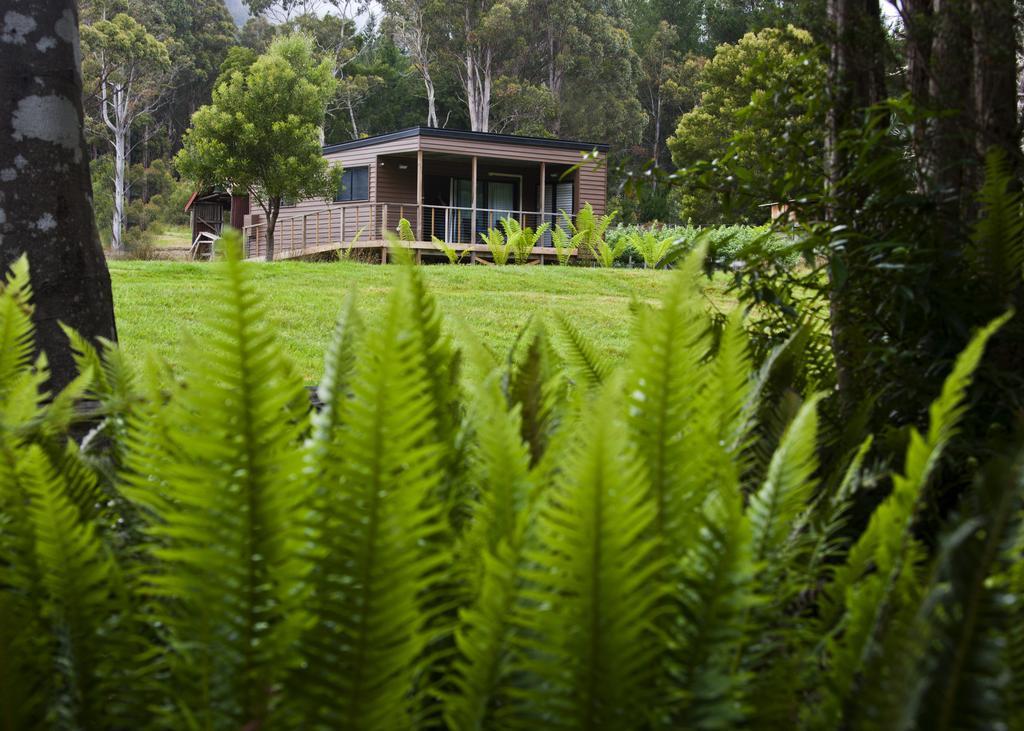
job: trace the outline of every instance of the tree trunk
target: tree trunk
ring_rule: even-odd
[[[931,108],[939,113],[930,120],[925,172],[934,192],[942,196],[944,213],[956,221],[971,197],[971,187],[967,178],[975,162],[972,127],[973,103],[971,95],[973,59],[971,49],[971,27],[969,13],[969,0],[933,0],[933,32],[929,81]]]
[[[266,233],[267,237],[266,245],[266,261],[271,262],[274,260],[274,235],[280,209],[280,199],[272,199],[269,203],[269,208],[265,208],[265,212],[267,216],[267,229]]]
[[[0,132],[0,270],[4,271],[23,254],[28,254],[35,300],[36,347],[46,353],[50,368],[50,388],[61,389],[76,375],[68,340],[57,323],[63,322],[94,341],[100,337],[116,340],[116,333],[110,280],[93,217],[89,164],[83,129],[82,84],[77,53],[79,46],[77,11],[75,0],[8,0],[4,3],[6,32],[3,49],[4,63],[0,65]]]
[[[975,142],[977,154],[982,158],[992,146],[1002,148],[1019,168],[1020,146],[1017,117],[1016,93],[1017,71],[1017,43],[1013,0],[972,0],[974,75],[974,108],[978,135]]]
[[[124,212],[125,203],[127,152],[126,129],[118,118],[114,142],[115,151],[114,172],[114,185],[111,247],[116,253],[124,250],[123,234],[125,211]]]
[[[436,108],[436,94],[433,81],[427,66],[423,64],[421,72],[425,87],[427,98],[427,126],[431,127],[435,127],[439,126]]]
[[[848,162],[840,142],[843,131],[859,125],[865,109],[884,98],[884,41],[879,0],[829,0],[828,11],[833,34],[829,70],[829,90],[832,101],[828,115],[827,162],[833,211],[855,211],[864,192],[845,189],[841,182],[848,171]],[[836,366],[837,387],[840,412],[847,418],[855,413],[866,392],[865,384],[858,383],[856,376],[857,358],[862,346],[855,292],[856,251],[844,246],[830,255],[830,313],[832,348]]]
[[[902,17],[904,22],[906,35],[905,55],[907,68],[907,86],[912,100],[918,109],[929,109],[931,105],[930,94],[930,69],[932,38],[932,0],[904,0]],[[912,146],[914,157],[918,164],[918,188],[921,193],[927,189],[921,164],[927,157],[927,124],[914,124],[912,135]]]

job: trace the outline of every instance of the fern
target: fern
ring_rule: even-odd
[[[651,231],[637,232],[627,238],[627,246],[634,251],[643,259],[645,268],[657,268],[669,253],[676,241],[675,236],[659,237],[657,231]]]
[[[331,456],[339,479],[325,500],[321,538],[324,554],[318,570],[314,604],[320,623],[305,639],[309,667],[300,680],[312,698],[303,727],[320,728],[387,729],[413,727],[416,709],[411,697],[417,666],[427,642],[425,607],[433,605],[430,589],[435,574],[449,554],[433,542],[443,527],[438,504],[427,499],[437,492],[439,451],[432,441],[435,426],[431,416],[431,401],[425,388],[426,372],[419,340],[409,328],[405,290],[393,295],[383,327],[367,333],[360,345],[361,354],[352,378],[352,397],[345,409]]]
[[[647,472],[656,509],[654,528],[664,550],[678,559],[692,534],[687,523],[693,507],[701,502],[712,487],[700,466],[720,448],[715,437],[716,426],[700,416],[710,415],[703,411],[709,378],[708,370],[700,366],[710,347],[708,336],[709,322],[697,298],[694,287],[701,256],[698,252],[682,266],[657,315],[646,313],[638,320],[638,331],[630,361],[630,382],[627,388],[630,398],[632,438]]]
[[[310,495],[301,476],[300,430],[308,402],[303,387],[293,379],[266,324],[267,312],[238,257],[236,241],[222,270],[226,285],[210,307],[211,336],[193,348],[185,378],[187,385],[168,406],[168,443],[160,455],[146,451],[127,460],[133,473],[127,494],[153,517],[148,532],[153,565],[145,578],[146,590],[155,603],[153,612],[174,651],[167,659],[174,704],[161,709],[173,725],[232,726],[267,722],[279,705],[279,691],[289,669],[298,663],[294,643],[312,621],[305,608],[310,560],[305,546]],[[158,494],[153,496],[147,475],[156,470],[164,477]]]
[[[997,303],[1003,305],[1007,304],[1010,293],[1021,286],[1024,275],[1024,196],[1014,188],[1015,183],[1005,154],[995,146],[987,156],[985,180],[978,196],[982,214],[973,232],[971,246],[968,251],[975,269],[983,276],[988,285],[988,296]]]
[[[531,465],[536,465],[546,453],[553,431],[557,428],[559,395],[563,384],[558,368],[557,356],[550,343],[544,326],[536,326],[523,357],[515,365],[511,364],[506,387],[506,393],[510,405],[518,405],[520,409],[523,441],[529,445],[531,456]],[[515,353],[510,353],[510,361]]]
[[[945,731],[951,729],[990,729],[1001,725],[1006,713],[1004,698],[1006,682],[1003,632],[1012,626],[1012,615],[1007,611],[1014,600],[1002,578],[1004,556],[1018,544],[1021,527],[1021,496],[1024,492],[1024,472],[1019,458],[1013,466],[998,460],[989,466],[979,484],[971,508],[958,528],[947,537],[937,563],[936,579],[919,615],[919,621],[932,627],[926,657],[919,667],[919,704],[907,704],[917,711],[917,727]],[[1020,560],[1020,555],[1009,554],[1009,566]]]
[[[566,356],[566,363],[577,376],[579,383],[587,390],[595,389],[601,386],[612,370],[611,366],[599,353],[578,328],[563,314],[559,313],[557,319]]]
[[[442,252],[446,257],[450,264],[458,264],[469,250],[465,247],[461,251],[435,236],[432,236],[432,241],[436,248]]]
[[[747,637],[749,612],[757,603],[754,580],[755,566],[752,557],[752,537],[736,491],[723,488],[711,495],[697,515],[697,536],[680,563],[682,595],[678,634],[681,642],[673,672],[676,677],[678,698],[667,698],[662,707],[673,710],[673,726],[682,728],[729,729],[742,725],[750,710],[744,693],[749,680],[748,672],[735,666],[735,660]]]
[[[531,586],[523,592],[529,602],[521,613],[523,670],[538,679],[523,695],[530,716],[543,720],[546,728],[621,728],[636,725],[636,719],[648,713],[655,693],[657,647],[654,632],[654,615],[660,599],[660,587],[655,578],[658,567],[650,532],[655,513],[635,458],[621,446],[625,438],[625,426],[617,417],[619,410],[613,396],[606,394],[597,402],[594,413],[584,422],[590,425],[588,441],[577,443],[567,458],[567,466],[538,513],[536,543],[526,551],[527,560],[538,568],[523,570]],[[554,613],[547,608],[557,603],[559,610]]]
[[[774,574],[785,559],[786,547],[793,539],[791,531],[813,494],[816,485],[813,476],[817,468],[817,406],[823,396],[819,394],[808,400],[788,428],[772,458],[764,485],[750,497],[748,512],[751,525],[754,561],[765,564],[768,571]]]
[[[509,259],[512,253],[512,242],[507,241],[505,237],[500,230],[492,228],[485,233],[479,234],[492,256],[492,259],[495,264],[501,266],[507,265]]]
[[[32,292],[29,280],[29,270],[27,257],[23,255],[13,264],[0,289],[0,409],[14,387],[15,378],[23,373],[31,365],[34,329],[31,318],[33,311],[31,303]]]
[[[922,551],[910,533],[917,500],[945,446],[954,434],[962,414],[965,393],[988,340],[1009,316],[1004,316],[982,329],[958,358],[937,399],[931,406],[928,432],[924,437],[912,429],[903,473],[894,476],[892,493],[874,512],[864,532],[850,550],[846,563],[836,571],[828,596],[843,605],[840,624],[828,647],[832,662],[826,685],[831,694],[823,705],[823,722],[830,725],[838,715],[850,715],[856,708],[865,709],[864,682],[879,688],[885,678],[893,677],[894,664],[884,676],[880,670],[886,661],[895,662],[906,643],[915,640],[910,630],[917,604],[921,599],[922,586],[911,569]]]
[[[569,264],[573,251],[579,247],[578,241],[579,235],[571,235],[566,231],[570,230],[568,223],[565,226],[557,225],[551,228],[552,243],[555,249],[557,259],[560,265],[565,266]]]

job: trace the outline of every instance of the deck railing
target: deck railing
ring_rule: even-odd
[[[482,244],[481,234],[485,234],[491,228],[501,228],[500,220],[511,216],[522,226],[534,229],[546,222],[553,226],[567,227],[564,215],[529,211],[395,203],[348,203],[335,205],[301,214],[279,218],[275,230],[275,258],[289,258],[346,248],[356,239],[355,246],[379,246],[385,239],[385,231],[396,232],[401,218],[408,220],[418,241],[429,242],[435,237],[449,244]],[[264,258],[267,250],[266,221],[261,221],[245,227],[243,232],[247,258]],[[550,231],[537,243],[541,246],[552,246]],[[570,221],[576,217],[572,214],[567,214]]]

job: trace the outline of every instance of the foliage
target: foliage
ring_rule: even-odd
[[[125,204],[128,190],[127,171],[133,146],[132,131],[144,121],[148,121],[166,93],[171,63],[168,45],[157,38],[127,13],[118,13],[109,20],[105,18],[83,27],[81,34],[82,43],[88,54],[82,70],[90,89],[98,100],[100,123],[95,126],[107,137],[114,154],[111,247],[116,250],[124,249],[123,230],[126,222]]]
[[[535,230],[530,227],[523,227],[512,215],[500,220],[499,224],[502,228],[508,244],[512,249],[517,264],[526,264],[531,256],[533,249],[544,234],[550,227],[550,223],[545,222]]]
[[[267,216],[269,241],[283,199],[333,198],[340,184],[341,167],[331,167],[322,155],[320,134],[328,101],[333,97],[336,85],[329,60],[317,58],[310,40],[300,35],[276,40],[267,53],[256,60],[244,71],[234,71],[215,87],[212,103],[196,112],[175,163],[179,171],[199,188],[216,186],[231,190],[246,190]],[[268,258],[272,257],[272,247],[268,246]]]
[[[656,268],[667,255],[677,240],[673,235],[667,235],[663,232],[657,232],[653,230],[649,230],[641,232],[636,232],[629,237],[627,245],[630,249],[640,255],[644,262],[645,268]]]
[[[507,239],[501,230],[494,228],[489,228],[486,233],[480,232],[479,235],[487,247],[492,257],[494,264],[501,266],[506,265],[514,252],[513,245],[515,242]]]
[[[768,29],[746,35],[734,45],[718,46],[714,57],[702,69],[698,78],[701,99],[692,110],[682,115],[668,144],[674,164],[683,169],[703,160],[715,160],[733,153],[730,169],[733,175],[756,175],[755,171],[772,168],[771,161],[778,160],[778,148],[788,139],[806,140],[822,127],[821,105],[811,105],[811,97],[822,88],[825,76],[824,66],[816,56],[810,35],[805,31],[790,27],[786,29]],[[706,191],[689,187],[680,193],[680,217],[708,224],[724,219],[748,222],[765,219],[757,205],[772,201],[735,201],[729,210],[724,210],[721,201]]]
[[[807,394],[763,460],[753,438],[786,403],[759,385],[740,312],[716,336],[696,285],[704,262],[700,249],[682,262],[660,307],[639,307],[628,369],[607,363],[569,321],[555,323],[570,356],[561,361],[543,327],[535,326],[506,359],[477,345],[460,352],[447,334],[419,268],[404,267],[382,317],[366,328],[348,301],[328,349],[316,412],[280,347],[250,266],[240,262],[235,234],[205,315],[213,335],[192,345],[186,366],[169,388],[160,382],[160,363],[130,364],[108,343],[100,351],[70,332],[81,374],[63,393],[45,399],[46,362],[32,356],[31,291],[24,258],[9,272],[0,296],[0,603],[7,621],[0,628],[0,697],[13,728],[480,728],[862,728],[897,720],[910,727],[961,728],[965,717],[997,725],[1021,710],[1005,679],[1017,677],[1019,656],[1007,651],[1020,599],[1022,460],[994,462],[939,550],[931,552],[916,535],[930,481],[963,421],[971,378],[1005,315],[978,332],[956,362],[930,409],[927,430],[912,434],[898,469],[865,463],[865,450],[823,461],[822,395]],[[846,535],[849,498],[884,471],[894,488],[862,529]],[[76,400],[89,393],[100,406],[81,445],[69,438]],[[471,380],[452,376],[463,356],[477,368]]]
[[[450,264],[454,264],[459,263],[469,250],[464,248],[460,251],[454,246],[449,244],[435,236],[432,235],[432,241],[437,248],[446,256]]]
[[[554,225],[551,230],[552,244],[555,249],[557,258],[560,265],[565,266],[570,262],[574,250],[577,250],[579,246],[580,234],[569,234],[569,225]]]
[[[628,243],[624,240],[611,243],[607,240],[605,234],[617,215],[616,211],[598,217],[594,212],[591,204],[587,202],[582,210],[577,214],[574,220],[563,211],[563,221],[572,233],[572,239],[577,247],[582,246],[600,265],[609,269],[614,263],[625,251]]]

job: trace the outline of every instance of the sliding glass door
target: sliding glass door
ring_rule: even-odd
[[[516,186],[515,182],[497,181],[478,181],[477,200],[477,233],[485,233],[489,227],[499,227],[500,218],[512,215],[516,210]],[[450,199],[452,207],[446,221],[445,241],[465,243],[469,242],[472,234],[471,218],[472,196],[470,179],[452,178],[450,182]]]

